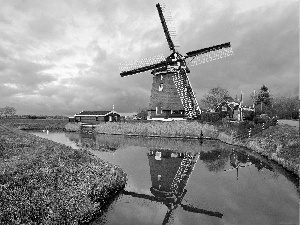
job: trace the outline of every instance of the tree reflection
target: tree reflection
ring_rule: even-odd
[[[226,165],[226,161],[227,162],[230,155],[230,151],[226,149],[217,149],[219,150],[214,150],[207,152],[201,152],[200,156],[200,160],[202,160],[205,164],[208,170],[212,172],[216,172],[223,171]]]

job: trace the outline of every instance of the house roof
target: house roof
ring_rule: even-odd
[[[73,115],[76,116],[104,116],[112,113],[119,114],[115,111],[81,111],[80,113]]]
[[[230,102],[234,102],[234,99],[230,96],[226,96],[222,99],[225,101]]]
[[[220,106],[226,105],[232,109],[233,109],[238,106],[239,106],[239,104],[235,102],[231,102],[223,101],[224,102],[220,102],[216,107],[217,110]]]

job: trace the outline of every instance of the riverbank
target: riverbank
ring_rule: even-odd
[[[115,196],[118,191],[125,187],[126,179],[126,174],[118,167],[104,161],[94,156],[87,151],[75,150],[67,146],[20,131],[5,127],[0,125],[0,196],[1,200],[0,209],[0,224],[77,224],[87,222],[95,217],[100,215],[109,201]]]
[[[248,138],[240,139],[235,139],[235,137],[245,129],[242,124],[241,126],[236,124],[222,123],[215,125],[192,122],[179,121],[177,122],[171,122],[131,123],[105,123],[97,125],[94,131],[100,134],[113,134],[126,135],[149,136],[156,136],[170,138],[208,138],[220,140],[226,143],[245,147],[266,157],[270,160],[272,160],[298,176],[300,175],[299,168],[300,161],[299,157],[300,153],[300,144],[299,135],[294,127],[287,125],[280,125],[272,126]],[[76,131],[80,130],[80,127],[75,125],[70,124],[70,127]]]
[[[66,125],[69,121],[66,119],[31,119],[11,118],[3,118],[1,119],[0,120],[0,124],[4,125],[8,127],[17,129],[22,130],[64,130]]]
[[[265,130],[249,138],[233,141],[233,144],[243,146],[252,150],[266,157],[270,160],[276,161],[276,162],[295,174],[300,175],[299,167],[300,163],[300,142],[298,130],[291,126],[287,125],[275,125],[277,126],[272,126]]]

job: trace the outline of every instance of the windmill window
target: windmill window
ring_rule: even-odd
[[[163,89],[163,83],[160,83],[159,87],[159,91],[162,91]]]
[[[162,107],[161,106],[157,106],[156,109],[156,115],[161,115],[162,113]]]
[[[161,175],[157,175],[159,176],[157,178],[159,182],[161,179]]]

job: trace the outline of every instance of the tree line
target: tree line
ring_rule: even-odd
[[[16,113],[16,109],[13,107],[7,106],[3,108],[0,108],[0,118],[3,117],[13,117]]]
[[[273,97],[268,88],[264,84],[260,89],[258,93],[252,93],[250,96],[251,102],[256,114],[258,115],[263,114],[267,114],[270,116],[276,116],[280,119],[299,119],[299,109],[300,105],[299,96],[285,96]],[[229,92],[224,88],[219,86],[211,89],[201,100],[207,108],[211,109],[215,109],[217,105],[226,99],[234,100],[229,94]],[[236,101],[240,101],[240,99],[235,98]]]
[[[268,88],[264,85],[259,89],[258,93],[254,93],[250,94],[250,103],[252,108],[254,108],[256,115],[267,114],[271,117],[276,116],[280,119],[299,119],[299,111],[300,105],[299,96],[285,96],[273,97]],[[209,90],[207,94],[205,94],[201,100],[208,109],[212,110],[216,109],[217,105],[225,100],[230,101],[240,102],[241,100],[236,97],[235,99],[231,97],[227,89],[219,86],[217,86]],[[137,115],[139,118],[146,119],[148,114],[147,108],[139,108]]]

